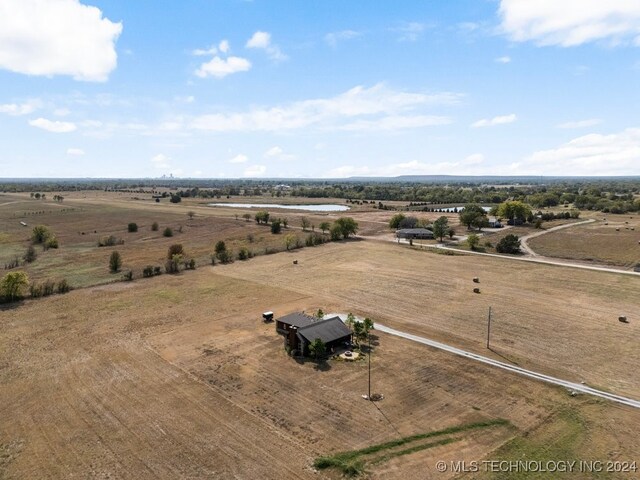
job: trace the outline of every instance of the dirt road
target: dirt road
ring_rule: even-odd
[[[527,241],[532,238],[538,237],[545,234],[564,229],[595,222],[593,218],[579,222],[566,224],[550,228],[551,229],[542,230],[520,237],[521,243],[521,247],[528,255],[536,257],[539,256],[528,244]]]

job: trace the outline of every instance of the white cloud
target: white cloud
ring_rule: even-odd
[[[470,126],[476,128],[481,127],[489,127],[499,125],[507,124],[515,122],[517,118],[516,114],[508,114],[510,115],[498,116],[488,119],[482,119],[475,122]]]
[[[442,116],[416,115],[393,115],[374,120],[359,120],[342,126],[340,129],[350,131],[373,131],[377,130],[384,131],[390,131],[404,129],[417,128],[431,126],[444,125],[452,123],[450,118]]]
[[[72,112],[69,109],[65,108],[58,108],[53,111],[53,113],[54,115],[63,117],[68,115]]]
[[[50,132],[57,133],[66,133],[75,131],[77,127],[73,122],[52,121],[41,117],[34,120],[29,121],[29,125],[46,130]]]
[[[409,22],[400,27],[393,29],[400,33],[399,41],[406,41],[413,42],[418,40],[422,35],[426,29],[426,25],[422,23],[416,22]]]
[[[37,109],[41,107],[41,102],[37,100],[31,100],[21,104],[0,104],[0,113],[4,113],[13,116],[19,116],[29,114],[33,112]]]
[[[565,47],[575,46],[594,41],[606,40],[614,44],[627,42],[631,40],[640,46],[640,2],[633,0],[564,0],[560,1],[546,0],[541,1],[521,0],[502,0],[499,9],[502,31],[515,41],[533,41],[540,45],[559,45]]]
[[[511,165],[511,169],[522,174],[543,175],[638,175],[638,158],[640,158],[640,128],[630,128],[618,133],[606,135],[600,134],[590,134],[576,138],[556,148],[538,151],[521,161]]]
[[[461,165],[475,165],[483,163],[485,159],[484,155],[480,153],[476,153],[468,156],[461,162]]]
[[[264,49],[272,60],[278,61],[282,61],[288,58],[280,49],[279,47],[271,42],[271,34],[263,31],[256,31],[246,43],[246,48]]]
[[[254,165],[247,167],[244,171],[244,176],[247,177],[256,177],[263,176],[266,172],[267,169],[266,166],[260,165]]]
[[[588,120],[571,121],[557,125],[557,128],[566,129],[573,129],[584,128],[601,124],[603,120],[597,119],[586,119]]]
[[[292,130],[314,126],[321,129],[346,130],[395,130],[401,128],[411,128],[448,123],[448,118],[429,116],[416,111],[435,105],[449,105],[457,103],[462,96],[457,94],[446,92],[429,95],[422,93],[411,93],[392,90],[381,84],[368,88],[358,86],[334,97],[299,101],[288,105],[268,108],[257,108],[246,112],[225,114],[221,113],[201,115],[193,120],[190,128],[219,132],[242,131],[277,131]]]
[[[336,47],[339,42],[342,41],[352,39],[358,37],[362,35],[361,33],[353,30],[345,30],[337,32],[332,32],[325,35],[324,39],[326,43],[332,47]]]
[[[230,49],[230,45],[228,41],[229,40],[224,39],[219,43],[218,47],[221,52],[226,54],[227,53],[228,53]]]
[[[469,156],[462,160],[455,161],[433,162],[426,162],[415,160],[375,167],[346,165],[332,169],[325,176],[331,178],[338,178],[354,176],[375,176],[392,177],[402,175],[473,175],[486,174],[486,170],[479,166],[485,160],[484,155],[477,153]]]
[[[84,150],[77,148],[68,148],[66,152],[68,154],[66,155],[77,156],[81,156],[85,155],[85,154]]]
[[[264,155],[266,158],[270,158],[280,160],[291,160],[295,158],[295,155],[283,152],[285,151],[279,146],[274,146],[267,150]]]
[[[283,152],[282,148],[278,146],[274,146],[265,152],[265,156],[268,157],[276,157],[282,154]]]
[[[251,70],[251,63],[246,59],[239,57],[232,56],[225,59],[215,56],[208,62],[203,63],[195,73],[198,77],[205,78],[211,76],[218,78],[223,78],[228,75],[235,73]]]
[[[76,80],[91,81],[106,81],[110,72],[116,68],[117,62],[115,43],[122,30],[122,24],[112,22],[102,16],[101,10],[96,7],[84,5],[78,0],[0,0],[0,67],[18,73],[41,76],[70,75]]]
[[[511,58],[508,56],[500,56],[502,57],[497,57],[495,60],[495,62],[499,63],[506,64],[511,62]]]
[[[271,41],[271,37],[270,33],[261,31],[256,31],[248,41],[247,40],[246,47],[249,48],[256,48],[265,49],[269,46]]]
[[[151,158],[151,160],[152,164],[155,168],[163,170],[167,170],[171,168],[170,162],[170,158],[163,154],[158,154]]]
[[[216,55],[218,52],[218,48],[215,46],[210,46],[210,47],[203,49],[196,49],[191,52],[192,55],[197,56],[205,56]]]
[[[236,164],[241,163],[245,163],[248,161],[248,157],[246,155],[242,154],[239,154],[229,160],[229,163],[233,163]]]

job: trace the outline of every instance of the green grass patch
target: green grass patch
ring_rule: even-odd
[[[364,472],[366,460],[360,457],[369,456],[415,442],[431,438],[451,435],[467,431],[497,426],[510,425],[509,421],[502,419],[497,419],[455,426],[441,430],[413,435],[382,443],[356,450],[338,453],[334,455],[320,457],[315,460],[313,466],[318,469],[337,468],[344,474],[348,476],[355,476]],[[416,445],[409,448],[388,453],[373,460],[373,464],[381,463],[395,457],[410,454],[422,450],[458,441],[460,439],[447,438],[439,441],[424,444]]]
[[[586,420],[577,410],[567,408],[558,412],[539,428],[525,436],[516,437],[505,444],[497,450],[491,459],[503,461],[524,461],[528,460],[545,462],[550,461],[578,461],[585,458],[581,450],[584,440],[589,436],[589,428]],[[549,478],[549,472],[520,471],[515,474],[511,472],[498,472],[486,473],[478,478],[505,479],[538,479]],[[609,478],[610,475],[605,472],[581,472],[582,478]]]

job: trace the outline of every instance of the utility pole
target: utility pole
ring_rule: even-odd
[[[491,305],[489,308],[488,320],[487,337],[487,343],[486,345],[488,350],[490,347],[490,340],[491,320]]]
[[[370,334],[368,334],[368,386],[368,398],[370,402],[371,400],[371,349]]]

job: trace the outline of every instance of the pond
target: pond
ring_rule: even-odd
[[[240,208],[251,208],[274,209],[281,209],[300,210],[316,212],[340,212],[347,211],[351,208],[345,205],[329,204],[263,204],[241,203],[211,203],[207,206],[219,207]]]

